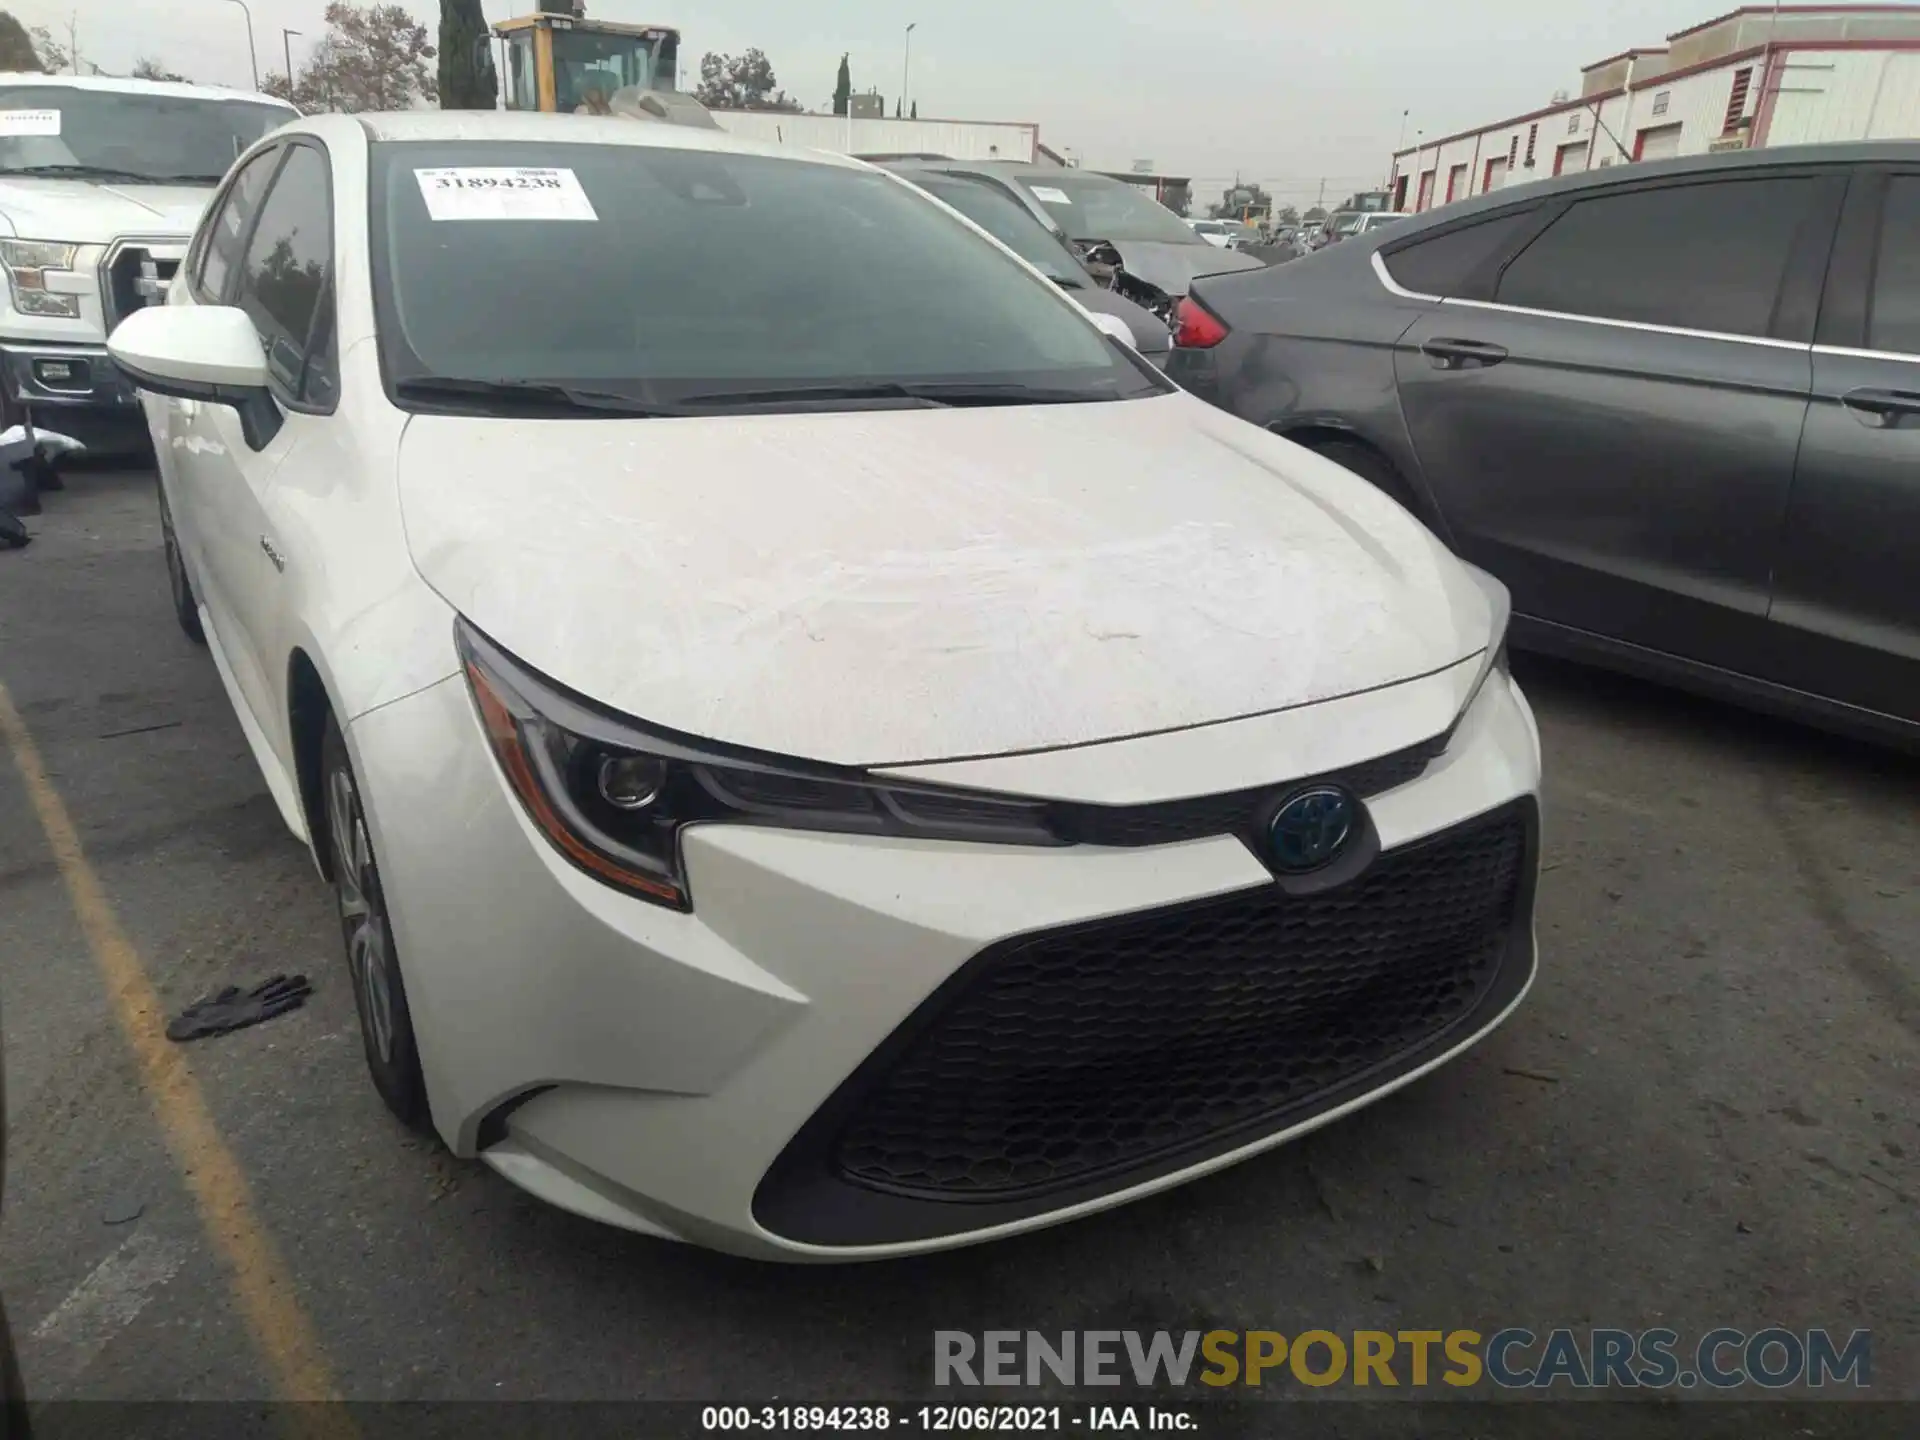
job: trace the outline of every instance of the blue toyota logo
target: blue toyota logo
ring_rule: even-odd
[[[1328,787],[1310,789],[1292,797],[1275,814],[1268,828],[1273,862],[1278,869],[1288,873],[1302,873],[1320,869],[1337,858],[1353,836],[1358,818],[1358,805],[1345,791]]]

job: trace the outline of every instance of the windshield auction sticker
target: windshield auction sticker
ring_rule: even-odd
[[[1031,186],[1032,192],[1042,203],[1069,205],[1073,202],[1065,192],[1055,187],[1039,186]]]
[[[61,112],[56,109],[0,109],[0,136],[57,136],[61,134]]]
[[[599,218],[572,169],[519,167],[415,169],[415,174],[430,217],[433,221],[513,220],[595,221]]]

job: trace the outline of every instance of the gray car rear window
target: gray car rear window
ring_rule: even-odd
[[[1920,356],[1920,177],[1897,176],[1892,179],[1887,194],[1875,272],[1869,326],[1869,345],[1876,350]]]
[[[1804,177],[1774,177],[1664,186],[1579,200],[1506,266],[1494,298],[1519,307],[1728,334],[1762,336],[1768,332],[1796,237],[1818,196],[1820,181]]]

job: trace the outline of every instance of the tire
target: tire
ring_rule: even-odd
[[[334,719],[329,715],[322,742],[321,781],[326,829],[334,876],[333,885],[368,1070],[376,1090],[391,1113],[407,1127],[426,1134],[430,1128],[426,1089],[382,883],[358,786],[344,740]]]
[[[206,641],[197,605],[180,551],[163,482],[159,487],[159,509],[170,593],[176,619],[183,633],[195,644],[205,645]]]

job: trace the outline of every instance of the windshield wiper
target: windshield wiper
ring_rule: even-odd
[[[454,377],[426,376],[395,381],[394,390],[398,398],[452,403],[486,413],[498,410],[552,414],[593,413],[655,418],[688,414],[683,410],[651,404],[617,393],[579,389],[555,383],[517,380],[491,380]]]
[[[914,388],[895,382],[875,382],[857,384],[825,385],[754,389],[730,392],[705,392],[682,397],[682,403],[691,407],[743,407],[769,405],[898,400],[916,402],[925,407],[942,406],[946,401],[918,394]]]
[[[82,178],[101,179],[122,182],[155,183],[155,177],[118,168],[73,163],[4,167],[0,174],[52,178]]]
[[[928,382],[922,383],[878,382],[874,383],[706,393],[682,397],[681,403],[689,407],[717,407],[775,405],[794,403],[877,400],[908,400],[929,407],[1005,406],[1078,403],[1119,399],[1118,394],[1110,391],[1040,387],[1017,383]]]

